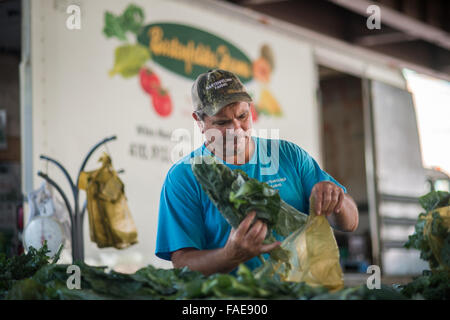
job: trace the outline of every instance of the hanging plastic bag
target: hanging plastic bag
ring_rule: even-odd
[[[39,188],[28,193],[29,212],[26,226],[29,225],[31,221],[37,217],[52,217],[60,225],[63,232],[63,249],[60,261],[66,262],[71,256],[71,224],[68,210],[65,204],[57,196],[54,187],[45,181],[44,181]]]
[[[34,218],[37,216],[52,216],[55,212],[53,200],[47,182],[44,181],[39,188],[35,190],[28,193],[29,214],[28,215],[27,224]]]
[[[313,209],[315,200],[312,196],[310,200],[310,212],[306,224],[301,228],[291,234],[282,242],[281,247],[290,252],[289,263],[279,263],[272,265],[273,271],[279,275],[282,280],[294,282],[304,282],[311,286],[323,286],[327,288],[331,291],[336,291],[344,287],[343,275],[339,260],[339,250],[332,229],[325,216],[316,214]]]
[[[128,247],[133,244],[137,243],[137,231],[128,206],[124,190],[124,185],[113,168],[111,159],[105,152],[98,162],[102,162],[102,166],[99,170],[81,173],[78,188],[86,190],[87,196],[87,206],[89,219],[90,237],[92,241],[96,243],[99,248],[110,247],[121,249]]]
[[[448,249],[450,245],[449,243],[450,235],[449,237],[450,229],[450,205],[445,207],[441,207],[428,212],[424,218],[426,220],[424,230],[424,236],[428,239],[428,243],[435,258],[439,263],[438,269],[450,271],[450,262]],[[442,251],[446,249],[446,253]]]

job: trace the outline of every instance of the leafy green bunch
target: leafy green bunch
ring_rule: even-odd
[[[302,300],[319,299],[336,299],[340,300],[357,299],[374,299],[389,300],[406,298],[398,290],[385,286],[378,290],[370,290],[365,286],[346,288],[331,294],[324,286],[312,287],[303,282],[293,282],[281,281],[277,275],[269,277],[258,277],[244,264],[240,265],[236,274],[215,274],[206,276],[197,271],[192,271],[185,267],[181,269],[160,269],[149,265],[132,274],[125,274],[113,271],[105,271],[106,267],[90,266],[80,262],[74,263],[80,268],[81,284],[81,289],[69,289],[67,285],[68,276],[67,269],[69,265],[61,264],[56,264],[57,256],[51,261],[45,254],[49,252],[45,247],[38,250],[31,249],[27,254],[9,259],[2,257],[1,264],[3,280],[8,280],[8,286],[0,291],[0,299],[81,300],[106,300],[115,299],[153,300],[213,299],[298,299]],[[416,287],[425,288],[424,297],[431,298],[442,297],[442,287],[448,284],[448,278],[421,279],[415,282],[405,290],[405,294],[415,293]],[[422,298],[416,294],[412,298]],[[448,298],[448,285],[446,293]],[[12,269],[17,269],[15,274]]]
[[[98,300],[121,299],[146,300],[159,299],[175,299],[178,292],[177,288],[175,284],[186,279],[181,275],[184,271],[177,269],[166,270],[164,269],[157,269],[152,266],[140,269],[135,274],[124,274],[113,271],[105,272],[105,267],[95,267],[79,262],[75,263],[80,269],[81,281],[81,289],[68,289],[67,282],[68,277],[67,272],[68,265],[61,264],[57,265],[45,265],[40,269],[31,277],[17,282],[6,295],[6,299],[34,299],[71,300],[75,299],[80,300]]]
[[[369,289],[366,284],[353,287],[347,287],[335,292],[329,292],[313,296],[311,300],[407,300],[408,298],[402,293],[402,289],[396,285],[390,286],[382,284],[379,289]]]
[[[256,179],[251,178],[243,171],[238,169],[232,170],[224,164],[218,163],[212,156],[205,156],[201,157],[196,157],[191,160],[192,171],[205,192],[230,225],[236,229],[242,221],[252,211],[256,212],[255,222],[258,218],[267,224],[268,230],[265,243],[275,242],[274,232],[281,236],[286,237],[294,231],[299,229],[306,224],[307,215],[300,212],[282,200],[277,190],[272,188],[267,184]],[[290,254],[288,250],[279,247],[271,251],[270,255],[272,260],[279,261],[288,262]]]
[[[62,249],[62,245],[52,259],[48,255],[49,252],[46,241],[43,246],[38,250],[33,247],[30,247],[27,253],[9,258],[4,254],[0,252],[0,299],[5,295],[7,291],[11,289],[15,283],[21,280],[32,276],[41,268],[49,264],[51,259],[53,265],[58,261]]]
[[[179,299],[298,299],[305,300],[313,298],[315,296],[327,293],[327,289],[323,287],[311,287],[305,283],[289,282],[282,281],[277,277],[268,277],[258,278],[242,263],[238,269],[236,276],[229,274],[214,274],[208,277],[197,277],[186,283],[184,287],[180,287],[180,292]]]
[[[401,286],[401,293],[407,297],[413,299],[441,300],[450,300],[450,273],[446,271],[437,271],[433,272],[429,270],[424,270],[422,275],[416,278],[411,282],[405,285]]]
[[[440,265],[433,252],[430,245],[431,242],[430,235],[443,240],[443,246],[440,252],[440,260],[450,267],[450,232],[443,224],[442,218],[436,209],[450,205],[450,193],[442,191],[433,191],[419,198],[419,203],[426,212],[420,214],[415,227],[415,233],[409,236],[408,241],[403,245],[407,248],[414,248],[420,250],[420,258],[429,262],[431,268],[434,269],[439,268]],[[431,227],[430,225],[431,234],[424,231],[427,224],[427,219],[428,215],[431,215]]]
[[[450,205],[450,193],[442,191],[433,191],[419,198],[419,202],[426,213],[421,213],[415,226],[415,233],[411,235],[405,245],[406,248],[414,248],[420,250],[420,258],[428,262],[432,271],[428,270],[424,270],[422,275],[402,287],[402,294],[410,298],[415,299],[446,300],[450,299],[450,233],[448,228],[444,225],[442,217],[437,210]],[[433,252],[432,248],[433,242],[442,241],[442,246],[438,252]]]
[[[250,211],[256,211],[256,217],[266,223],[269,228],[273,228],[277,222],[281,199],[277,191],[266,184],[249,178],[246,173],[240,170],[231,170],[225,165],[216,163],[212,157],[201,157],[193,159],[192,164],[193,173],[205,192],[211,199],[228,222],[233,228],[237,228],[241,222]]]

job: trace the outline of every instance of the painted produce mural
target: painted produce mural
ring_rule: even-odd
[[[143,92],[148,95],[151,107],[159,117],[168,117],[172,114],[175,107],[169,91],[164,84],[165,80],[153,70],[149,61],[157,64],[170,71],[178,76],[193,80],[200,74],[215,68],[225,69],[238,75],[244,84],[255,81],[260,90],[257,97],[250,91],[254,101],[251,105],[251,109],[253,121],[257,121],[259,116],[282,116],[282,109],[269,88],[271,76],[275,66],[274,52],[268,44],[264,44],[260,50],[260,54],[256,59],[252,60],[240,49],[217,35],[186,25],[168,22],[145,24],[145,14],[143,9],[130,3],[121,14],[105,11],[103,33],[106,38],[117,38],[121,43],[114,51],[114,65],[109,71],[110,77],[119,76],[128,79],[137,77]]]

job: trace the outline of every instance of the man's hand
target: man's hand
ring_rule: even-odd
[[[242,221],[237,229],[232,229],[230,235],[224,248],[225,253],[229,259],[237,263],[242,263],[260,254],[269,252],[281,244],[279,241],[269,244],[263,244],[267,231],[267,225],[260,220],[258,220],[251,226],[256,214],[254,211],[247,215],[247,217]]]
[[[328,181],[322,181],[315,184],[311,192],[311,197],[315,197],[314,209],[317,215],[322,215],[328,216],[334,212],[339,213],[342,208],[344,201],[344,190],[332,182]]]
[[[315,198],[314,208],[313,208],[316,214],[326,216],[331,226],[341,231],[348,232],[354,232],[358,226],[359,218],[358,209],[356,204],[350,195],[344,193],[343,189],[336,185],[336,184],[329,181],[323,181],[318,183],[313,187],[310,198]]]
[[[208,275],[219,272],[225,273],[229,273],[240,264],[262,253],[266,253],[279,246],[282,243],[278,241],[270,244],[263,244],[267,231],[267,227],[263,222],[259,220],[252,225],[256,213],[251,211],[241,223],[236,230],[232,230],[225,246],[221,248],[206,250],[199,250],[195,248],[183,248],[172,253],[171,259],[175,268],[179,268],[187,266],[192,270],[199,271],[206,275]]]

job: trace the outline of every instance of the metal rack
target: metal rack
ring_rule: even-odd
[[[75,184],[69,174],[62,164],[55,160],[44,155],[40,155],[40,159],[48,161],[54,164],[62,171],[68,182],[72,191],[74,207],[72,208],[67,196],[58,184],[46,174],[41,171],[38,171],[38,175],[44,179],[57,190],[63,199],[69,213],[71,225],[71,234],[72,256],[73,261],[84,262],[83,224],[83,220],[86,209],[87,202],[85,201],[82,207],[80,207],[79,200],[79,192],[78,185],[81,172],[83,171],[89,159],[93,155],[94,151],[107,142],[117,139],[116,135],[108,137],[99,142],[94,146],[91,149],[85,157],[78,172],[76,182]]]

